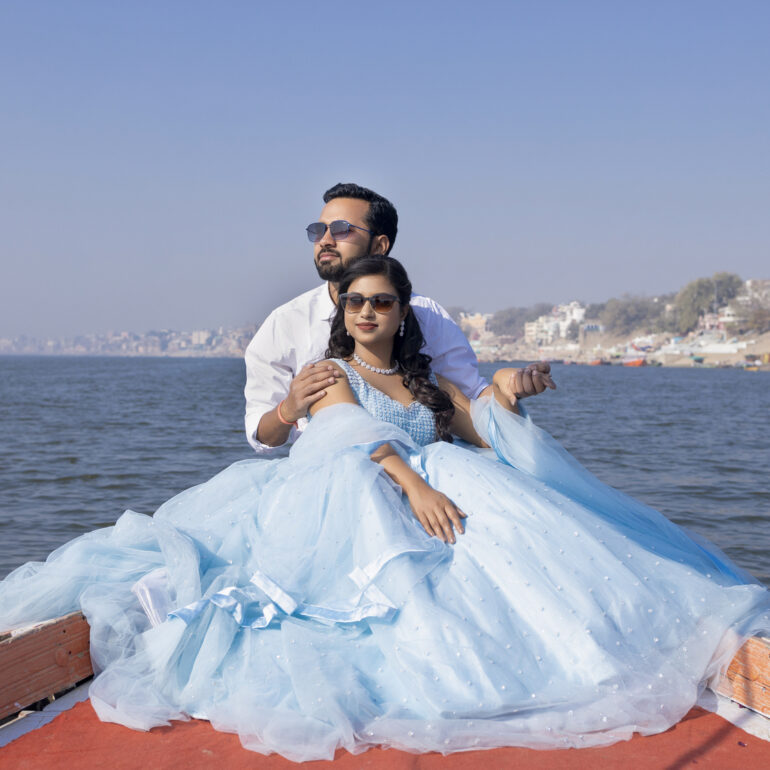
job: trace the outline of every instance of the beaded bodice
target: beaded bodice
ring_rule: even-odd
[[[393,399],[367,382],[343,359],[332,359],[346,372],[351,389],[361,405],[375,418],[395,425],[407,432],[416,444],[423,446],[436,441],[435,422],[433,412],[426,406],[416,401],[406,406]],[[431,380],[435,383],[435,375],[431,374]]]

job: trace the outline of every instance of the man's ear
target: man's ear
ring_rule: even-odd
[[[388,251],[390,247],[390,241],[387,235],[382,234],[374,237],[369,250],[370,255],[385,255]]]

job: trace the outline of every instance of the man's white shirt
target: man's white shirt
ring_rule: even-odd
[[[288,396],[291,381],[305,365],[322,360],[328,346],[331,321],[336,308],[329,294],[327,282],[274,309],[263,323],[248,346],[245,354],[246,376],[245,396],[246,400],[245,424],[248,441],[258,454],[264,455],[285,453],[287,445],[295,441],[308,422],[304,417],[292,429],[286,444],[281,447],[269,447],[255,439],[261,417]],[[479,375],[477,360],[464,334],[441,306],[429,298],[419,295],[412,295],[411,305],[420,324],[426,343],[422,351],[432,357],[432,370],[454,383],[470,398],[476,398],[488,383]]]

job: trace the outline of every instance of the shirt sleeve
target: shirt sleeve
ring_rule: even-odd
[[[297,432],[293,426],[285,445],[275,447],[269,446],[258,441],[256,435],[260,420],[264,414],[271,410],[288,395],[290,384],[295,374],[296,365],[293,346],[284,344],[279,322],[274,311],[258,330],[248,346],[245,353],[246,381],[244,392],[246,401],[245,424],[247,440],[258,455],[264,456],[285,454],[287,445],[295,440]]]
[[[442,306],[429,298],[415,295],[412,301],[413,308],[422,328],[426,341],[425,352],[432,357],[432,369],[459,387],[462,392],[470,399],[476,398],[489,384],[478,372],[478,360],[465,335]]]

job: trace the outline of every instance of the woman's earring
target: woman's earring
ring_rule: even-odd
[[[405,332],[404,333],[405,325],[405,319],[402,319],[402,320],[400,324],[399,336],[403,337]]]

